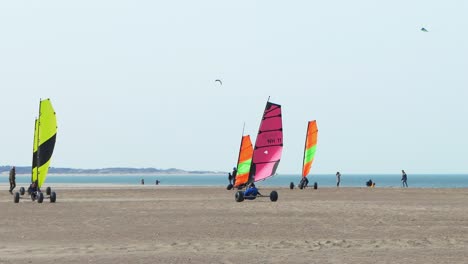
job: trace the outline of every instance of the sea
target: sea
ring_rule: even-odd
[[[144,180],[145,185],[154,185],[158,179],[161,186],[225,186],[229,183],[227,174],[217,175],[210,174],[194,175],[195,174],[185,175],[101,175],[68,175],[48,175],[45,185],[62,184],[91,184],[95,185],[104,184],[108,185],[110,184],[141,185],[141,180]],[[468,188],[468,174],[408,174],[408,186],[412,188]],[[401,174],[342,174],[341,179],[340,187],[365,187],[365,183],[370,179],[376,183],[376,187],[401,187]],[[263,181],[258,182],[256,186],[288,187],[291,181],[297,186],[301,178],[301,175],[287,174],[278,174]],[[332,187],[336,186],[336,176],[333,174],[308,175],[310,187],[317,181],[318,187]],[[16,182],[18,186],[25,185],[30,183],[30,176],[24,175],[17,175]],[[8,183],[8,175],[0,175],[0,183]]]

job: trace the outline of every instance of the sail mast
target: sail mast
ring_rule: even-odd
[[[38,122],[37,118],[35,118],[34,127],[33,145],[33,155],[32,162],[31,179],[31,184],[33,181],[34,173],[34,169],[36,161],[36,155],[34,155],[35,151],[34,146],[35,148],[36,140],[36,132],[38,128],[37,126],[37,122]]]
[[[305,140],[304,146],[303,159],[302,173],[303,171],[304,173],[305,157],[305,156],[307,148],[307,143],[309,131],[309,125],[311,121],[308,121]],[[305,177],[308,175],[303,175],[301,176]]]
[[[268,96],[268,97],[264,112],[262,114],[262,120],[260,121],[259,128],[257,133],[256,142],[258,139],[258,135],[260,132],[261,127],[264,115],[265,112],[268,106],[268,101],[269,103],[270,96]],[[248,184],[255,181],[255,174],[254,176],[255,170],[250,169],[249,174]],[[255,141],[254,147],[254,151],[252,157],[252,162],[251,166],[252,166],[254,159],[255,155],[255,151],[257,147],[256,145],[257,145]]]
[[[242,146],[244,131],[245,127],[245,123],[244,121],[242,132],[240,145],[239,150],[238,159],[236,167],[237,170],[240,162],[240,161]]]
[[[39,112],[37,126],[37,146],[36,163],[37,167],[36,174],[36,183],[38,188],[39,178],[39,170],[40,164],[39,166],[40,156],[40,144],[39,146],[40,140],[40,133],[41,115],[41,109],[42,99],[40,98],[39,108]]]

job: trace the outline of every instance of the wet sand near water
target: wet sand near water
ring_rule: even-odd
[[[468,263],[468,189],[334,188],[309,189],[305,190],[278,188],[279,200],[275,204],[266,199],[237,203],[234,199],[234,191],[228,191],[221,187],[109,186],[59,185],[54,189],[57,193],[57,203],[52,204],[46,199],[43,204],[33,203],[26,197],[15,205],[6,185],[0,185],[0,263],[223,263],[438,263]],[[267,194],[273,189],[259,187],[262,194]]]

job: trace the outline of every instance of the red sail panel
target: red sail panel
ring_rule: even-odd
[[[250,170],[251,178],[255,181],[263,180],[274,175],[279,164],[281,158],[283,146],[283,135],[282,122],[281,105],[275,104],[268,101],[263,115],[255,145],[251,171]]]
[[[308,126],[307,131],[305,143],[304,154],[303,165],[303,169],[302,176],[306,178],[309,173],[315,156],[317,142],[318,132],[317,125],[315,120],[308,122]]]
[[[253,151],[253,147],[249,135],[247,135],[242,137],[237,168],[237,174],[234,187],[242,186],[243,185],[248,182],[250,169],[251,167]]]

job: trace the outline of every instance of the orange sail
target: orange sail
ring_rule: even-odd
[[[242,136],[241,144],[240,148],[238,161],[237,166],[237,175],[235,179],[235,182],[234,187],[238,187],[244,185],[249,180],[249,176],[252,160],[253,152],[253,148],[251,140],[249,135],[245,135],[247,136]]]
[[[304,153],[303,166],[302,176],[305,177],[309,174],[314,158],[316,150],[318,132],[317,125],[315,120],[308,122],[308,126],[307,131],[305,143]]]

